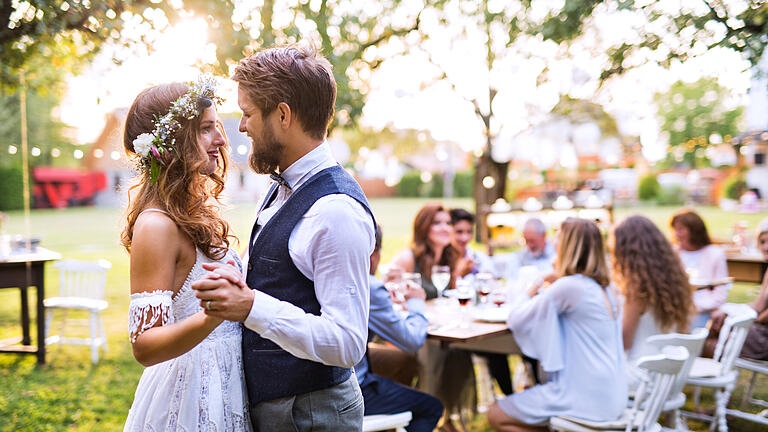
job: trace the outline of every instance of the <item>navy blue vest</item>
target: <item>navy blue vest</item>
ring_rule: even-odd
[[[318,199],[329,194],[345,194],[360,202],[373,219],[366,197],[357,183],[341,166],[337,165],[317,173],[295,191],[263,228],[255,243],[251,240],[251,245],[246,282],[250,288],[261,291],[280,300],[287,301],[314,315],[320,315],[320,306],[315,294],[314,283],[303,275],[294,264],[289,253],[288,244],[291,233],[303,216]],[[250,405],[282,397],[301,394],[326,388],[342,383],[350,377],[351,368],[333,367],[309,360],[299,359],[281,348],[273,342],[244,327],[242,344],[245,375]],[[266,207],[275,188],[273,186],[264,202]]]

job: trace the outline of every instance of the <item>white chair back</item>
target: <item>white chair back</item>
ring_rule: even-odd
[[[634,405],[630,412],[625,431],[631,432],[634,425],[638,425],[637,432],[642,432],[654,430],[665,403],[680,371],[688,357],[688,349],[678,346],[667,346],[662,349],[662,354],[641,357],[637,362],[638,366],[647,372],[647,379],[643,381],[636,392]]]
[[[728,314],[721,329],[713,357],[714,360],[719,362],[720,366],[720,375],[724,375],[734,369],[734,363],[740,353],[746,338],[749,328],[757,316],[756,311],[746,304],[738,304],[728,303],[721,308]]]
[[[59,297],[68,297],[87,298],[99,300],[104,299],[106,282],[107,272],[112,266],[110,262],[102,259],[97,261],[64,260],[53,263],[59,271]]]
[[[676,395],[682,391],[695,359],[700,355],[706,338],[709,331],[705,328],[696,328],[689,334],[672,333],[656,335],[652,336],[647,339],[648,344],[656,347],[661,352],[665,346],[680,346],[686,349],[688,353],[688,358],[683,365],[670,391],[670,395]]]

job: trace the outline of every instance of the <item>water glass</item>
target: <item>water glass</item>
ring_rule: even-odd
[[[436,265],[432,267],[431,279],[437,291],[437,297],[439,298],[443,297],[443,293],[447,286],[449,285],[451,277],[450,268],[447,266]]]

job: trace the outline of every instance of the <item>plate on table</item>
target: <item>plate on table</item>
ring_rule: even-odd
[[[509,315],[510,311],[509,307],[490,307],[484,308],[477,307],[471,310],[471,312],[473,319],[480,321],[499,323],[505,323]]]

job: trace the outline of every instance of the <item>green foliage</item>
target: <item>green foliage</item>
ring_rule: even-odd
[[[426,196],[433,198],[438,198],[443,197],[444,187],[444,180],[442,176],[438,175],[433,175],[431,181],[424,185],[426,190]]]
[[[738,200],[744,192],[746,192],[748,189],[745,179],[742,175],[736,174],[738,175],[731,175],[724,181],[722,191],[724,197],[729,199]]]
[[[739,122],[743,113],[743,106],[732,109],[726,109],[726,100],[730,97],[729,90],[719,85],[715,78],[703,78],[693,83],[679,81],[673,84],[667,92],[654,95],[658,109],[662,130],[669,135],[669,144],[672,149],[668,158],[677,156],[676,160],[684,162],[692,167],[702,164],[696,161],[705,159],[704,150],[710,143],[708,138],[715,133],[723,137],[739,133]]]
[[[687,194],[684,188],[679,185],[673,185],[660,188],[657,198],[657,205],[674,206],[680,206],[685,204],[687,198]]]
[[[397,186],[397,195],[400,197],[418,197],[422,195],[420,191],[422,183],[420,177],[420,173],[413,171],[407,173],[403,175],[400,181]]]
[[[660,192],[660,186],[655,175],[649,174],[640,179],[638,186],[638,198],[643,201],[649,201],[654,199],[658,197]]]
[[[14,164],[16,165],[0,166],[0,191],[0,210],[15,210],[23,208],[23,197],[22,193],[23,189],[22,184],[23,184],[21,164]]]
[[[20,1],[15,11],[10,0],[0,4],[0,89],[13,90],[18,86],[20,68],[36,74],[36,79],[28,78],[29,88],[56,88],[70,71],[76,71],[90,60],[107,42],[132,46],[141,42],[151,47],[155,35],[169,25],[190,16],[201,16],[208,22],[208,40],[217,46],[215,63],[203,67],[227,76],[233,64],[258,49],[306,40],[312,41],[333,64],[337,87],[336,114],[332,126],[354,126],[361,114],[368,90],[367,78],[384,60],[399,53],[377,51],[377,47],[394,38],[403,38],[419,28],[421,11],[400,0],[384,0],[376,2],[375,7],[359,2],[294,2],[289,4],[268,0],[255,4],[230,0],[189,0],[178,2],[148,0],[114,1]],[[113,61],[119,63],[131,56],[130,52]],[[292,19],[274,19],[275,15],[288,16]]]
[[[72,166],[76,164],[73,154],[75,146],[63,136],[67,125],[51,117],[53,111],[58,102],[57,96],[50,93],[31,92],[27,93],[27,116],[28,146],[30,150],[36,146],[40,151],[40,156],[35,157],[29,156],[29,162],[31,166],[44,165],[57,165]],[[0,96],[0,116],[3,120],[0,124],[0,153],[4,156],[0,160],[0,166],[21,165],[21,133],[20,100],[19,93],[8,95]],[[17,154],[9,154],[8,149],[12,145],[17,148]],[[58,149],[59,156],[54,158],[53,149]]]
[[[473,197],[474,173],[471,169],[466,171],[456,173],[454,178],[453,185],[453,192],[455,197],[468,198]]]

